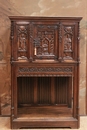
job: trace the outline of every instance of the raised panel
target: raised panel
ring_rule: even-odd
[[[19,108],[21,106],[40,105],[65,105],[69,107],[70,107],[69,101],[72,96],[72,94],[69,96],[70,91],[71,89],[71,94],[72,92],[72,84],[71,77],[37,77],[39,78],[35,77],[18,77],[17,80],[17,84],[18,100],[18,104]],[[70,82],[71,80],[71,84],[70,86]],[[53,100],[54,97],[54,102]]]
[[[58,24],[56,23],[54,24],[53,22],[52,24],[50,23],[51,24],[44,22],[43,24],[43,22],[39,24],[38,22],[33,24],[34,28],[33,41],[34,39],[33,43],[34,43],[33,47],[34,49],[33,53],[34,57],[34,61],[36,59],[42,60],[40,59],[48,59],[48,60],[52,59],[57,60],[58,56],[58,49],[59,51],[58,42]]]
[[[44,77],[38,77],[38,82],[37,80],[38,84],[37,82],[38,90],[37,89],[38,97],[38,104],[43,105],[47,105],[51,104],[51,78],[49,77],[50,78]]]
[[[17,59],[20,60],[27,60],[28,58],[28,54],[29,52],[28,51],[29,47],[28,49],[29,45],[29,22],[17,22],[16,25],[16,35],[17,33],[16,38],[16,43],[14,44],[17,44],[17,51],[16,49],[17,53]]]
[[[30,78],[26,77],[19,77],[21,78],[17,78],[17,85],[18,99],[18,106],[24,106],[22,105],[27,106],[25,105],[29,104],[27,105],[32,104],[34,103],[34,80],[31,76]]]
[[[69,82],[69,78],[67,77],[68,78],[64,77],[66,78],[63,77],[61,78],[55,78],[55,104],[64,104],[69,105],[67,104],[68,102],[68,93],[69,89],[68,91]],[[72,87],[72,86],[71,85],[71,87]]]
[[[76,38],[75,33],[75,23],[71,23],[67,24],[66,23],[62,23],[62,32],[61,33],[63,38],[62,41],[62,56],[63,60],[75,60],[75,48],[77,45],[77,41],[75,41],[75,36]]]

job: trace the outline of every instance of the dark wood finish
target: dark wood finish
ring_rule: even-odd
[[[45,128],[55,128],[60,127],[79,128],[79,61],[80,63],[79,56],[79,23],[82,18],[80,17],[21,17],[10,17],[11,23],[11,70],[12,79],[11,77],[12,91],[12,107],[11,122],[12,128],[16,129],[21,128],[36,128],[40,127]]]

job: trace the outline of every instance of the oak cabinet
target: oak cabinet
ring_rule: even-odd
[[[10,17],[11,23],[11,77],[12,85],[11,83],[12,89],[12,103],[11,122],[12,128],[33,128],[31,127],[38,128],[51,128],[62,127],[79,128],[79,64],[80,60],[79,55],[79,23],[82,18],[80,17],[22,17],[16,16],[18,17]]]

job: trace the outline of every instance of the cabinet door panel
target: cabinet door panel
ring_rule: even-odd
[[[58,23],[48,22],[34,22],[33,25],[34,33],[33,31],[33,36],[32,36],[33,38],[33,42],[32,46],[33,48],[32,55],[34,59],[34,60],[39,59],[40,61],[40,59],[44,60],[42,59],[47,59],[51,60],[49,59],[54,59],[54,60],[58,58],[58,47],[59,49],[58,44]]]

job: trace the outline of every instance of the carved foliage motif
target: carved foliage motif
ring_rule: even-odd
[[[73,27],[69,26],[65,26],[63,32],[64,30],[64,58],[67,59],[72,59],[73,57],[72,58],[73,47],[72,49],[73,43]]]
[[[68,67],[64,68],[60,67],[54,67],[56,68],[52,67],[41,67],[43,68],[39,67],[41,68],[35,67],[28,67],[30,68],[26,67],[28,68],[20,67],[19,70],[19,72],[72,72],[72,67]]]
[[[22,25],[24,26],[21,25],[19,26],[18,27],[18,31],[17,29],[18,37],[18,59],[27,59],[27,45],[28,33],[27,26]]]
[[[65,76],[72,76],[72,71],[73,71],[72,67],[64,67],[66,68],[60,67],[39,67],[41,68],[37,67],[20,67],[18,71],[18,76],[31,76],[32,78],[32,76],[36,77],[47,76],[45,77],[50,76],[54,77],[53,76],[55,77],[56,76],[62,76],[60,77]]]

